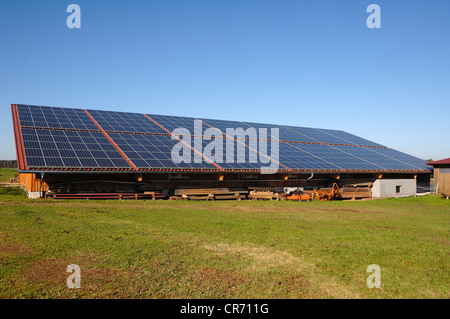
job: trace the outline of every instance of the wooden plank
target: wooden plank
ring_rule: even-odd
[[[64,193],[52,194],[51,198],[58,199],[120,199],[118,200],[125,199],[146,199],[161,198],[165,197],[160,193],[151,194],[133,193]]]
[[[273,200],[278,200],[281,198],[277,195],[250,195],[249,194],[248,199],[256,200],[258,199]]]
[[[368,187],[345,187],[340,189],[340,194],[342,199],[347,199],[366,198],[371,198],[371,189]]]
[[[231,194],[240,193],[245,194],[243,193],[248,193],[248,191],[244,189],[239,189],[217,188],[205,188],[203,189],[176,189],[174,194],[177,195],[200,195],[221,194]]]
[[[247,197],[244,195],[217,195],[213,198],[216,200],[226,200],[233,199],[237,200],[240,199],[244,199]]]
[[[189,196],[188,199],[191,200],[212,200],[213,202],[214,198],[213,196]]]

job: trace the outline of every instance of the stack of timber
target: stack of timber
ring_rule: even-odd
[[[149,191],[145,191],[143,195],[145,197],[151,198],[152,200],[159,199],[163,199],[165,197],[161,192]]]
[[[274,192],[274,188],[266,187],[251,187],[249,188],[250,192],[248,198],[249,199],[256,200],[260,199],[267,200],[279,200],[282,198],[280,194]]]
[[[55,199],[120,199],[118,200],[127,199],[132,199],[136,200],[143,199],[152,199],[152,200],[165,198],[163,194],[158,192],[147,192],[143,193],[53,193],[55,194],[47,193],[46,196]]]
[[[248,189],[238,188],[198,188],[184,189],[180,188],[175,190],[174,196],[171,196],[170,199],[175,199],[198,200],[238,200],[245,199],[248,193]]]
[[[358,199],[371,198],[371,188],[367,187],[345,187],[340,189],[340,194],[342,199]]]

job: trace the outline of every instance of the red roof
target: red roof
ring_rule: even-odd
[[[427,163],[427,165],[434,165],[432,166],[439,165],[450,165],[450,158],[445,158],[447,159],[439,160],[440,161],[435,161]]]

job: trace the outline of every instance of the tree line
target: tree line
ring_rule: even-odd
[[[17,168],[17,160],[0,160],[0,167],[5,168]]]

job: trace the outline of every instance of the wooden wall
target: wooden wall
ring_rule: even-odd
[[[40,179],[40,174],[32,173],[19,173],[19,182],[21,186],[29,192],[40,192],[38,191],[44,192],[48,189],[47,184]]]
[[[434,170],[434,176],[435,190],[436,190],[438,194],[443,194],[449,197],[450,193],[450,165],[442,165],[444,166],[435,167]]]

